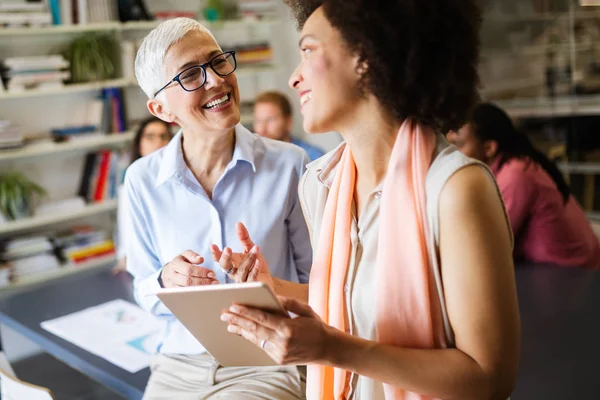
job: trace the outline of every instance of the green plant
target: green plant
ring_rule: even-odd
[[[81,36],[72,41],[64,56],[70,61],[71,79],[74,82],[85,82],[103,80],[114,78],[116,74],[115,61],[117,57],[116,50],[119,46],[114,37],[107,34],[88,33]]]
[[[6,218],[12,220],[31,215],[33,202],[36,196],[42,197],[47,195],[45,189],[39,185],[33,182],[21,174],[17,173],[0,175],[0,210]]]

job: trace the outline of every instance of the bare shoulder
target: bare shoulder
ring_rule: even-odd
[[[463,229],[473,232],[480,230],[485,230],[488,240],[500,240],[512,249],[512,233],[500,192],[490,171],[482,165],[474,164],[457,171],[447,182],[440,195],[439,205],[440,225],[441,229],[446,232],[450,229],[454,232]]]
[[[441,192],[440,199],[440,211],[449,210],[459,211],[462,209],[471,210],[486,206],[502,207],[501,198],[491,173],[484,167],[478,164],[474,164],[463,168],[456,172],[448,181]]]

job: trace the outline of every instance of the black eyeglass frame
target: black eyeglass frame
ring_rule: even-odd
[[[203,64],[191,66],[180,72],[175,77],[156,92],[155,91],[154,97],[156,97],[159,93],[165,89],[174,82],[178,83],[184,91],[188,92],[192,92],[198,90],[204,86],[206,82],[207,78],[206,67],[209,66],[218,76],[223,77],[227,76],[233,73],[237,68],[236,51],[227,51],[229,52],[224,52],[215,56],[208,62]],[[185,88],[180,79],[181,75],[193,69],[198,69],[198,68],[202,70],[204,78],[204,82],[195,89],[190,90]],[[224,55],[231,55],[233,59],[233,70],[227,74],[223,74],[217,71],[212,64],[216,59]]]

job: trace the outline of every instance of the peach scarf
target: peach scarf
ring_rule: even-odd
[[[407,119],[401,127],[392,151],[384,183],[380,206],[379,229],[376,278],[377,296],[376,329],[378,342],[410,348],[432,348],[445,345],[439,305],[436,301],[435,287],[430,278],[430,263],[428,252],[429,227],[427,221],[425,191],[425,179],[432,160],[436,142],[435,133],[429,127]],[[310,276],[309,303],[327,324],[348,333],[348,326],[343,288],[348,268],[351,247],[350,238],[356,170],[351,150],[346,145],[339,163],[334,180],[327,199],[315,259]],[[349,372],[342,369],[309,364],[307,382],[307,398],[311,400],[333,399],[337,400],[344,399],[348,388]],[[403,400],[426,398],[385,384],[386,399]]]

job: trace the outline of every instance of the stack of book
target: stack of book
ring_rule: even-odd
[[[48,11],[44,2],[0,2],[0,28],[34,27],[38,27],[52,25],[53,22],[51,13]]]
[[[99,203],[109,199],[113,199],[117,197],[117,192],[123,175],[123,171],[127,164],[123,160],[127,154],[116,151],[105,150],[93,153],[88,153],[85,160],[84,169],[81,180],[78,195],[84,199],[89,203]]]
[[[256,44],[251,44],[242,46],[234,47],[234,49],[236,52],[236,59],[239,64],[255,64],[268,63],[272,61],[273,55],[272,49],[269,43],[260,43]]]
[[[53,271],[60,268],[60,263],[54,252],[54,248],[49,238],[45,236],[33,236],[24,238],[10,240],[4,243],[0,258],[11,265],[11,274],[13,282],[32,276]]]
[[[102,90],[101,95],[96,98],[89,101],[80,103],[70,116],[63,126],[53,128],[50,132],[52,136],[55,140],[60,142],[70,140],[85,139],[91,136],[99,137],[109,133],[122,133],[126,131],[125,113],[121,91],[116,88],[108,88]]]
[[[277,3],[273,0],[239,0],[239,7],[240,13],[243,18],[258,19],[269,18],[269,19],[277,17]]]
[[[109,258],[114,257],[115,251],[115,247],[107,232],[90,226],[80,226],[61,233],[55,237],[54,242],[61,254],[64,261],[72,265],[81,265],[82,263],[97,259]]]
[[[3,78],[7,83],[7,88],[9,92],[20,92],[32,89],[40,89],[62,87],[65,81],[70,78],[69,63],[62,55],[49,55],[45,56],[15,57],[7,58],[3,61],[4,67]]]
[[[12,149],[20,147],[24,145],[24,138],[22,130],[17,126],[13,124],[9,121],[4,120],[0,120],[0,150],[7,149]]]

